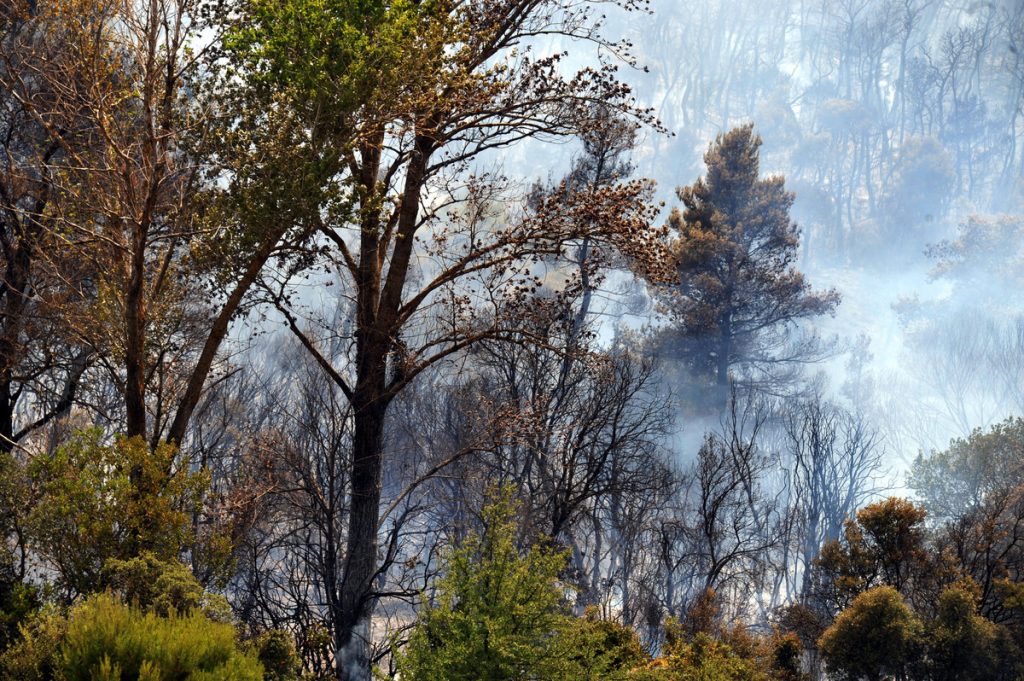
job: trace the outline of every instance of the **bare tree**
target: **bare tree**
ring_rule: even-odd
[[[787,492],[791,511],[795,516],[793,538],[797,552],[792,562],[784,567],[792,580],[790,598],[805,600],[811,596],[811,568],[823,544],[841,537],[844,522],[863,504],[884,489],[879,481],[884,453],[879,444],[878,435],[860,418],[818,398],[799,405],[786,416],[784,426],[787,442],[784,464],[787,471]],[[797,574],[802,575],[801,582],[797,582]]]

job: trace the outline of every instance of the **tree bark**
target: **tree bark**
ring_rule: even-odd
[[[729,396],[729,377],[730,357],[732,350],[732,323],[731,314],[727,311],[720,323],[720,338],[716,363],[716,395],[720,408],[724,409],[728,404]]]
[[[221,346],[227,335],[231,321],[240,308],[245,297],[256,281],[265,264],[270,258],[284,233],[283,229],[263,241],[221,308],[211,327],[196,365],[192,371],[184,394],[178,406],[167,438],[169,442],[180,445],[184,438],[193,414],[203,394],[203,390]]]
[[[146,336],[145,287],[145,231],[139,227],[134,228],[132,248],[128,271],[125,301],[125,362],[126,378],[125,382],[126,436],[131,437],[137,436],[147,438],[146,424],[145,383],[146,366],[145,349]]]
[[[360,374],[353,400],[354,431],[351,466],[351,498],[346,545],[345,567],[339,597],[340,610],[335,635],[337,677],[343,681],[367,681],[371,678],[369,653],[373,600],[373,582],[377,568],[377,551],[383,456],[384,431],[387,402],[384,392],[386,387],[386,338],[365,333],[358,338],[357,360]]]

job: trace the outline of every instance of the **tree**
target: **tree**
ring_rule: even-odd
[[[677,191],[685,209],[674,211],[668,223],[675,234],[674,252],[680,283],[678,288],[663,288],[658,295],[673,325],[666,342],[677,346],[694,375],[701,380],[708,378],[717,387],[719,404],[725,404],[730,382],[753,383],[780,379],[779,369],[822,358],[822,347],[809,337],[794,339],[794,328],[799,321],[834,312],[840,296],[834,291],[815,292],[793,265],[798,252],[800,231],[788,215],[795,197],[785,191],[783,177],[759,178],[759,139],[749,124],[718,136],[705,155],[707,176],[691,186]]]
[[[104,442],[100,431],[78,433],[51,455],[42,455],[28,465],[27,473],[36,494],[22,521],[30,548],[56,575],[56,584],[67,601],[105,588],[104,569],[109,559],[130,560],[147,551],[163,562],[176,559],[186,547],[194,546],[193,514],[198,511],[210,478],[204,471],[191,472],[188,460],[176,460],[178,450],[165,443],[152,452],[142,438],[118,438],[112,443]]]
[[[929,650],[928,663],[930,678],[936,681],[972,681],[1017,679],[1021,670],[1021,655],[1004,628],[977,614],[978,596],[977,586],[968,579],[952,585],[942,592],[939,599],[936,617],[929,625],[925,634]]]
[[[81,380],[94,355],[74,332],[77,320],[84,314],[89,295],[77,285],[90,271],[70,257],[53,223],[52,204],[61,200],[54,169],[63,155],[61,146],[34,115],[34,106],[56,96],[44,78],[32,78],[27,75],[60,58],[59,47],[37,29],[37,3],[13,2],[8,16],[0,21],[0,82],[12,89],[0,95],[0,154],[5,159],[0,175],[0,253],[3,262],[0,283],[0,451],[11,451],[25,436],[67,412],[79,392]],[[13,91],[13,82],[23,78],[24,91]],[[80,120],[66,122],[69,128],[76,128]],[[18,97],[27,93],[27,102]]]
[[[858,511],[855,518],[846,521],[842,540],[833,540],[824,545],[816,562],[824,603],[842,609],[860,594],[877,586],[889,586],[910,599],[915,606],[925,608],[936,600],[941,583],[949,580],[950,572],[944,556],[934,556],[926,546],[924,521],[927,512],[906,499],[892,497],[869,505]]]
[[[790,491],[790,512],[795,514],[793,529],[796,552],[794,569],[788,570],[794,580],[802,571],[800,584],[793,582],[793,589],[800,592],[804,601],[812,596],[814,563],[823,545],[842,536],[844,521],[878,489],[872,478],[880,470],[883,453],[879,451],[877,434],[871,431],[863,419],[816,398],[798,405],[785,418],[787,486]]]
[[[1024,419],[1010,418],[988,430],[976,429],[969,437],[953,440],[947,449],[927,456],[921,454],[915,459],[907,481],[932,517],[943,520],[952,520],[981,507],[994,495],[1007,493],[1024,483]]]
[[[224,23],[213,24],[197,0],[147,0],[127,3],[108,0],[19,2],[18,30],[4,36],[0,82],[20,132],[4,146],[20,164],[7,167],[4,225],[15,239],[4,241],[9,260],[6,316],[0,346],[9,367],[0,365],[0,390],[25,385],[39,396],[40,413],[12,431],[14,439],[68,411],[87,385],[104,420],[129,436],[142,436],[154,449],[162,439],[182,444],[211,377],[219,375],[231,324],[248,310],[260,271],[279,250],[310,230],[308,210],[272,211],[254,196],[286,196],[290,181],[317,186],[293,170],[318,152],[295,138],[294,127],[281,119],[247,134],[240,130],[254,121],[239,114],[249,108],[267,115],[253,95],[243,100],[222,59]],[[12,358],[28,349],[27,357],[47,360],[27,384]],[[361,101],[349,88],[347,106],[334,109],[342,115]],[[44,352],[58,338],[63,351],[52,357]],[[256,152],[273,160],[254,163]],[[213,40],[197,37],[204,28]]]
[[[690,603],[698,603],[716,591],[731,594],[731,604],[743,609],[747,601],[755,598],[771,552],[781,541],[780,507],[767,489],[766,480],[772,461],[759,447],[758,438],[766,416],[755,406],[739,407],[734,397],[730,414],[722,432],[707,435],[679,493],[683,497],[681,561],[689,571],[685,582],[691,590]]]
[[[93,276],[74,279],[70,284],[90,296],[92,323],[75,328],[85,345],[100,356],[120,396],[126,434],[149,438],[147,389],[153,385],[171,386],[175,380],[159,374],[171,365],[156,358],[178,353],[201,305],[186,303],[177,275],[184,247],[192,240],[194,205],[186,198],[197,169],[181,154],[185,134],[197,121],[184,107],[183,89],[190,59],[185,50],[193,27],[187,16],[196,4],[188,0],[155,0],[139,3],[114,3],[103,0],[85,0],[71,3],[41,2],[17,45],[27,57],[4,73],[4,87],[43,133],[41,143],[55,151],[42,159],[41,173],[50,181],[53,200],[31,217],[52,232],[86,265]]]
[[[850,681],[858,681],[864,677],[869,681],[881,681],[890,674],[899,679],[906,679],[905,670],[914,658],[920,634],[920,625],[913,613],[896,590],[887,586],[881,586],[861,593],[824,633],[819,641],[819,646],[829,669]]]
[[[954,556],[961,569],[973,579],[978,588],[981,613],[994,621],[1004,623],[1019,620],[1015,609],[1006,607],[1006,586],[1019,582],[1024,572],[1024,506],[1021,453],[1024,442],[1024,423],[1019,419],[1009,419],[985,431],[978,429],[970,437],[953,441],[947,450],[916,458],[910,472],[909,483],[931,515],[940,522],[935,538],[936,548]]]
[[[974,215],[967,216],[958,226],[956,238],[943,240],[929,246],[925,252],[933,263],[932,277],[950,281],[954,287],[954,300],[972,307],[982,304],[985,308],[997,313],[1005,310],[1008,302],[1001,293],[1005,288],[1020,286],[1024,281],[1024,270],[1021,265],[1021,244],[1024,237],[1024,218],[1019,215]]]
[[[400,656],[397,666],[402,676],[413,681],[491,681],[566,678],[566,651],[558,646],[560,631],[569,624],[563,611],[565,589],[558,579],[567,559],[565,554],[536,546],[522,553],[516,546],[516,509],[508,490],[485,509],[482,519],[483,531],[472,535],[447,558],[447,573],[439,585],[432,605],[423,612]]]
[[[922,242],[941,228],[957,179],[952,157],[938,140],[926,137],[906,139],[902,144],[891,172],[892,176],[882,203],[889,239],[906,253],[912,252],[916,255]]]
[[[615,506],[656,486],[663,466],[658,440],[668,429],[668,414],[654,394],[654,364],[620,348],[602,352],[590,339],[594,333],[592,325],[577,326],[574,310],[555,307],[550,315],[536,317],[518,342],[482,341],[472,353],[476,379],[469,387],[493,402],[499,410],[511,409],[517,416],[495,432],[490,442],[480,443],[480,459],[503,480],[521,487],[529,501],[529,523],[555,541],[566,541],[574,547],[574,564],[580,569],[585,557],[596,571],[603,557],[592,555],[580,540],[595,523],[614,523]],[[584,605],[594,604],[595,593],[584,593]],[[498,423],[498,413],[489,419]]]
[[[346,525],[342,575],[332,599],[339,615],[333,636],[339,677],[367,679],[370,621],[375,605],[383,473],[387,459],[384,436],[388,408],[417,376],[484,339],[508,337],[537,301],[535,263],[561,256],[585,238],[626,254],[653,277],[660,266],[659,231],[650,227],[649,185],[640,181],[561,192],[526,211],[496,210],[502,183],[465,173],[479,155],[529,138],[572,137],[587,126],[596,102],[647,120],[608,66],[562,76],[557,55],[538,59],[516,49],[539,35],[557,34],[604,45],[590,4],[556,0],[498,0],[484,3],[370,2],[370,11],[343,3],[300,2],[294,5],[255,2],[239,27],[241,64],[252,64],[253,88],[297,79],[307,90],[280,103],[302,130],[353,128],[348,142],[323,146],[325,155],[295,172],[309,183],[297,204],[287,197],[282,205],[304,208],[313,196],[316,233],[294,262],[264,277],[262,287],[291,330],[352,405],[350,504]],[[395,66],[351,117],[311,103],[327,101],[349,75],[321,67],[346,46],[333,43],[340,36],[383,50]],[[314,264],[326,268],[331,283],[340,282],[343,316],[304,306],[295,291]],[[302,38],[298,54],[283,37],[295,29]],[[330,30],[306,31],[324,21]],[[626,0],[618,3],[629,9],[641,4]]]

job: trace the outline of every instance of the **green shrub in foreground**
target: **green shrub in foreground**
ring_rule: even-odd
[[[229,624],[212,621],[199,612],[165,617],[124,605],[111,595],[101,594],[90,598],[72,610],[63,644],[58,655],[57,666],[67,681],[167,681],[176,680],[199,681],[262,681],[264,669],[255,656],[237,650],[235,629]]]

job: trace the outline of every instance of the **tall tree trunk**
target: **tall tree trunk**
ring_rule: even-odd
[[[126,379],[125,383],[126,433],[129,437],[139,436],[145,438],[147,434],[146,429],[145,380],[146,367],[145,356],[146,317],[145,306],[145,260],[146,232],[140,227],[136,226],[133,234],[125,300],[125,359]]]
[[[11,389],[11,381],[9,371],[5,371],[3,376],[0,380],[0,452],[7,453],[12,452],[14,445],[14,411],[15,403]]]
[[[338,624],[335,636],[337,678],[343,681],[370,681],[369,653],[373,602],[373,582],[377,568],[377,546],[381,491],[384,433],[387,403],[386,396],[387,335],[362,332],[359,337],[357,350],[358,382],[353,396],[354,422],[351,467],[351,497],[346,544],[345,568],[340,591]]]
[[[723,317],[720,323],[720,339],[718,347],[718,355],[716,359],[716,398],[721,409],[725,409],[728,404],[730,380],[729,378],[730,358],[732,351],[732,324],[731,315],[727,312]]]

